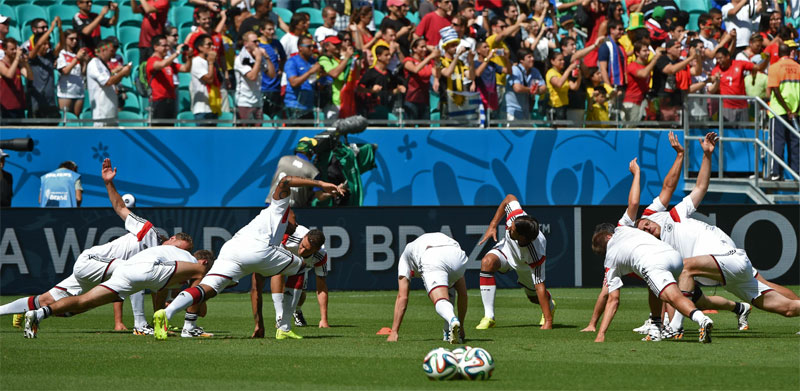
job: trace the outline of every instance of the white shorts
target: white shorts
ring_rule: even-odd
[[[496,247],[491,250],[488,253],[496,256],[500,261],[500,268],[497,270],[501,273],[505,273],[512,269],[516,271],[518,279],[517,278],[517,283],[527,291],[535,291],[535,284],[545,283],[545,263],[543,262],[535,266],[523,263],[519,264],[509,259],[505,253],[500,248]]]
[[[88,291],[104,281],[110,278],[114,271],[121,262],[117,259],[108,259],[90,255],[81,254],[76,261],[72,271],[83,292]]]
[[[173,261],[163,262],[142,261],[138,262],[127,262],[120,265],[110,279],[98,285],[115,292],[121,298],[126,298],[130,295],[145,289],[156,291],[163,289],[175,273],[177,269],[177,263]]]
[[[454,246],[444,246],[440,247],[432,247],[425,250],[422,256],[421,267],[421,277],[426,288],[426,292],[430,293],[434,288],[442,286],[449,288],[453,286],[456,282],[464,276],[466,269],[468,259],[465,253],[460,247]]]
[[[643,268],[641,277],[644,279],[648,286],[655,295],[659,297],[664,289],[668,286],[673,284],[677,284],[677,279],[682,271],[683,267],[682,259],[678,253],[673,251],[656,254],[650,257],[647,264]]]
[[[224,244],[216,261],[201,283],[210,287],[220,294],[226,286],[237,282],[244,276],[254,273],[258,273],[265,277],[270,277],[274,275],[286,275],[290,276],[299,273],[303,266],[303,260],[280,246],[270,246],[251,240],[234,238]]]
[[[66,297],[80,295],[83,291],[74,274],[72,274],[49,290],[50,295],[52,296],[55,301],[57,301]]]
[[[710,255],[715,261],[723,278],[723,287],[728,291],[743,300],[750,302],[767,291],[772,290],[771,288],[755,278],[756,273],[745,251],[741,249],[737,249],[726,254],[716,255]]]

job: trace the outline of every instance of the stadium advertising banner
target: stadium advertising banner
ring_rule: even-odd
[[[337,290],[378,290],[397,289],[397,260],[406,244],[422,233],[441,231],[457,239],[469,258],[467,277],[468,288],[477,288],[481,257],[491,248],[491,244],[477,245],[495,211],[492,207],[366,208],[297,209],[298,222],[325,232],[330,261],[329,288]],[[92,246],[105,243],[125,233],[122,220],[109,208],[53,209],[18,208],[4,211],[0,227],[0,290],[4,295],[42,293],[69,276],[78,253]],[[702,217],[731,233],[737,244],[743,243],[755,265],[768,279],[785,284],[798,284],[798,206],[753,207],[731,206],[701,207]],[[547,238],[546,282],[550,287],[600,286],[603,272],[602,259],[591,253],[589,242],[595,225],[600,222],[617,220],[625,208],[621,206],[609,207],[527,207],[526,211],[538,219]],[[194,237],[195,249],[210,248],[217,253],[226,240],[259,213],[258,208],[140,208],[135,211],[150,220],[164,233],[187,232]],[[517,287],[515,273],[497,274],[498,287]],[[234,291],[247,291],[250,285],[250,278],[244,278]],[[421,281],[414,278],[413,287],[422,289]],[[501,227],[498,240],[505,234]]]
[[[642,169],[642,199],[650,199],[659,193],[664,176],[674,161],[675,153],[669,143],[667,131],[607,130],[420,129],[400,128],[396,129],[371,129],[349,137],[348,143],[377,143],[376,167],[362,174],[365,206],[450,206],[495,205],[509,192],[528,205],[599,205],[622,204],[626,202],[631,178],[627,163],[636,156]],[[83,207],[103,207],[108,204],[100,174],[101,162],[107,157],[120,169],[116,184],[121,193],[133,193],[139,206],[152,207],[262,207],[279,158],[291,154],[299,138],[318,134],[323,129],[198,129],[180,128],[158,129],[70,128],[67,136],[64,129],[23,129],[3,128],[2,138],[31,137],[35,143],[33,152],[4,151],[10,154],[5,167],[14,177],[13,207],[37,207],[41,176],[57,168],[62,161],[73,160],[78,164],[84,190]],[[723,142],[726,164],[752,167],[753,149],[745,144]],[[699,144],[688,150],[690,168],[700,161]],[[720,201],[727,203],[746,203],[744,196],[729,196]],[[716,195],[709,194],[707,202],[720,202]],[[676,196],[683,194],[681,181]]]

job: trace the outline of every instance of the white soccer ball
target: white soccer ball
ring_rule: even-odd
[[[431,380],[448,380],[454,378],[459,372],[457,368],[458,366],[458,361],[455,355],[446,349],[442,348],[437,348],[428,353],[423,360],[423,364],[422,366],[425,373]]]
[[[494,367],[494,361],[491,355],[483,348],[476,347],[467,350],[459,362],[457,367],[460,375],[465,378],[471,380],[487,380],[491,377]]]
[[[456,357],[458,361],[461,361],[464,355],[468,350],[472,348],[473,347],[467,346],[462,346],[464,347],[459,347],[452,350],[452,352]]]

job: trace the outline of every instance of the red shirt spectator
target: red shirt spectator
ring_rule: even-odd
[[[744,83],[744,71],[752,71],[754,68],[754,64],[748,61],[732,60],[725,71],[721,68],[719,63],[712,71],[711,75],[720,74],[720,95],[746,95]],[[748,104],[747,100],[741,99],[723,99],[723,107],[731,109],[744,109],[748,108]]]
[[[449,0],[441,0],[436,2],[437,7],[436,11],[427,14],[422,19],[414,32],[418,36],[425,37],[428,45],[437,47],[441,38],[439,30],[443,28],[451,25],[451,20],[446,17],[447,13],[446,9],[452,4]]]
[[[141,6],[138,2],[142,0],[136,0],[132,3],[134,4],[133,13],[143,13],[143,20],[140,33],[139,43],[138,48],[151,48],[151,39],[157,35],[165,33],[164,27],[167,20],[170,4],[170,0],[143,0]]]
[[[627,88],[623,102],[627,102],[637,104],[641,104],[645,96],[650,89],[650,74],[648,74],[646,78],[639,78],[635,76],[638,71],[646,68],[646,66],[634,61],[627,65],[628,81]]]
[[[174,62],[157,71],[153,68],[155,63],[164,59],[152,55],[147,61],[146,68],[147,77],[151,88],[151,97],[152,101],[157,101],[165,99],[176,99],[175,88],[173,81],[173,76],[179,72],[179,65]]]

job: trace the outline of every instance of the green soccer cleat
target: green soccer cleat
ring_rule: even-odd
[[[165,310],[162,309],[155,312],[153,316],[154,331],[154,335],[157,340],[166,340],[168,335],[169,321],[167,318]]]
[[[556,302],[552,299],[550,301],[550,306],[551,316],[555,319],[556,306]],[[539,324],[541,326],[543,326],[545,322],[544,314],[542,314]]]
[[[478,330],[484,330],[495,327],[496,323],[494,319],[486,317],[483,317],[479,323],[475,328]]]
[[[12,322],[12,326],[15,328],[22,328],[23,326],[24,314],[13,314]]]
[[[280,329],[278,329],[277,328],[275,337],[277,340],[292,339],[302,339],[303,337],[295,333],[291,330],[287,331],[284,331]]]

